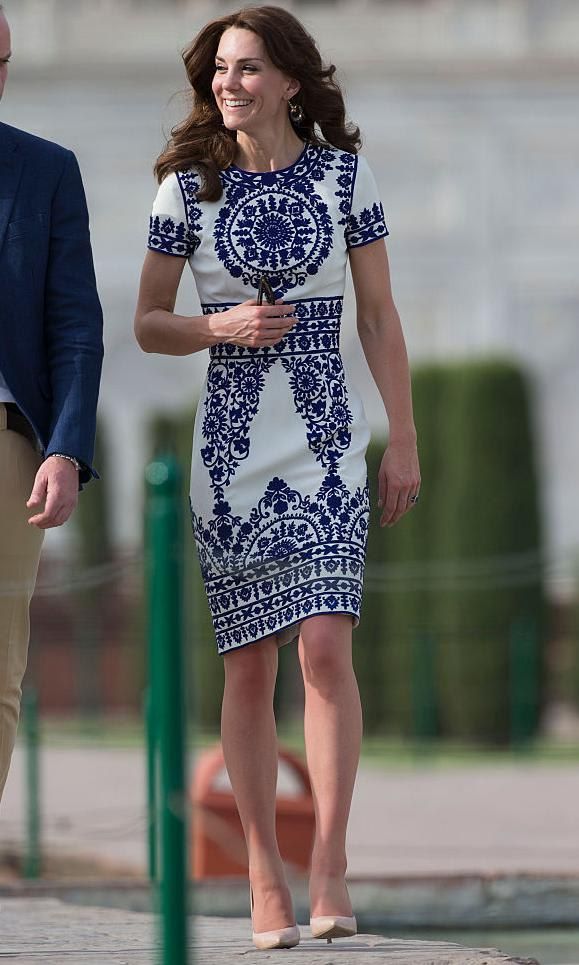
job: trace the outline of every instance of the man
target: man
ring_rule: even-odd
[[[95,285],[86,203],[79,169],[74,155],[64,148],[0,123],[0,799],[4,788],[16,734],[29,637],[29,605],[35,583],[44,530],[65,523],[75,507],[79,488],[96,474],[92,468],[97,401],[102,359],[102,314]],[[5,15],[0,5],[0,98],[3,93],[11,51],[11,36]]]

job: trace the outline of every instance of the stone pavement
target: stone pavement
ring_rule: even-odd
[[[154,916],[108,909],[75,907],[52,899],[4,899],[0,906],[0,926],[2,937],[0,962],[12,962],[16,965],[153,965],[161,960]],[[351,939],[340,939],[331,944],[311,939],[309,928],[303,927],[301,944],[290,951],[293,959],[303,965],[329,965],[363,961],[365,957],[374,965],[507,965],[538,965],[535,959],[518,959],[509,957],[494,949],[468,949],[452,943],[393,939],[361,934]],[[190,939],[195,965],[232,965],[243,962],[247,965],[259,965],[275,959],[286,961],[286,951],[259,952],[253,948],[249,934],[249,919],[198,918],[191,921],[194,932]]]
[[[458,766],[432,766],[425,760],[413,768],[362,764],[358,773],[348,834],[349,875],[353,877],[383,877],[389,875],[479,875],[500,874],[579,875],[579,768],[574,764],[495,763]],[[41,781],[43,812],[43,836],[47,847],[63,854],[96,855],[116,865],[144,871],[146,864],[145,754],[140,749],[103,749],[59,746],[43,748]],[[0,811],[0,848],[17,845],[25,834],[24,763],[22,748],[17,747]]]

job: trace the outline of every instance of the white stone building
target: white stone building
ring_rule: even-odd
[[[554,594],[566,596],[573,587],[573,562],[579,555],[579,276],[579,5],[573,0],[321,0],[316,4],[286,3],[310,28],[325,55],[337,63],[345,84],[349,109],[365,134],[365,150],[379,181],[391,234],[388,244],[395,295],[405,327],[411,360],[502,351],[523,362],[533,381],[551,584]],[[185,85],[178,52],[206,20],[237,5],[185,0],[5,0],[14,36],[14,65],[0,112],[1,119],[72,146],[81,160],[91,209],[94,250],[106,317],[106,354],[101,407],[113,440],[117,498],[116,529],[123,543],[139,538],[143,427],[151,409],[182,406],[196,395],[206,358],[171,359],[141,355],[132,338],[132,318],[149,208],[155,189],[150,167],[172,122],[186,107],[173,93]],[[376,429],[383,424],[380,400],[368,381],[350,313],[343,343],[355,375],[365,387],[367,411]],[[188,282],[182,286],[182,310],[195,310],[195,297]]]

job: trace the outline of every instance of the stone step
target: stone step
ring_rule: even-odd
[[[20,965],[116,965],[150,965],[161,960],[157,923],[153,915],[104,908],[84,907],[49,898],[7,898],[0,903],[0,929],[2,936],[0,963],[4,960]],[[394,939],[368,934],[360,934],[350,939],[339,939],[330,944],[312,939],[309,927],[301,927],[302,939],[300,945],[291,951],[301,965],[330,965],[337,961],[348,965],[361,955],[370,954],[372,965],[524,965],[540,965],[535,959],[512,958],[495,949],[466,948],[453,943]],[[239,965],[240,960],[249,965],[261,965],[282,952],[259,952],[252,946],[249,918],[218,918],[197,916],[192,922],[191,947],[195,949],[194,965]]]

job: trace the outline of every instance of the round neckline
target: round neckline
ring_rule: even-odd
[[[304,158],[310,143],[306,141],[300,154],[291,165],[284,168],[264,171],[252,171],[242,168],[234,163],[230,164],[229,168],[237,171],[249,177],[270,177],[276,175],[280,175],[292,171]]]

